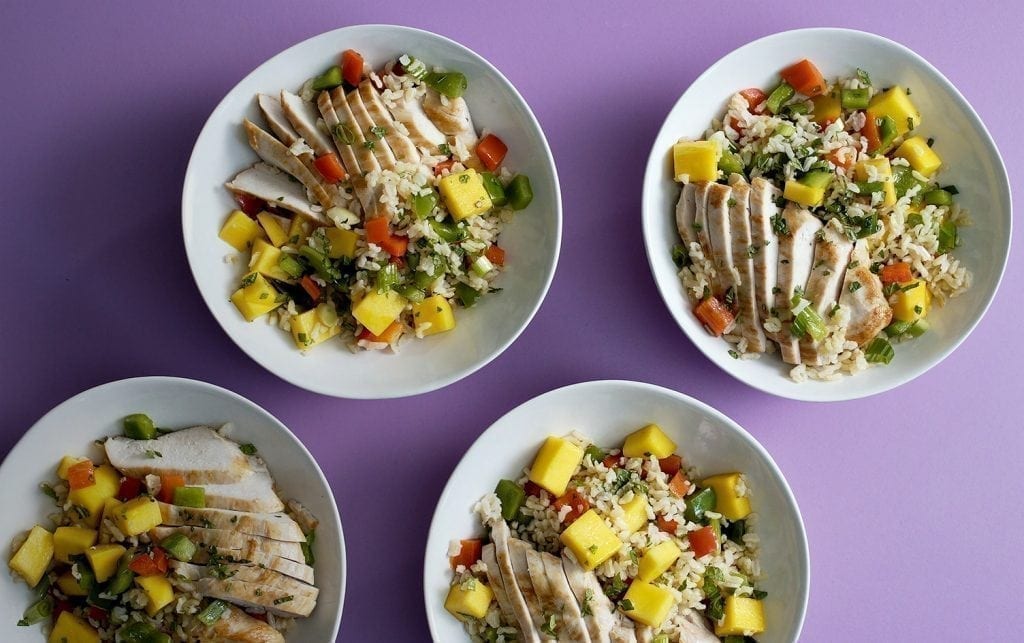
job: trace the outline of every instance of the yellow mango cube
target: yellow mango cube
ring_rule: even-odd
[[[561,542],[570,549],[583,567],[588,570],[592,570],[616,553],[623,543],[614,532],[594,510],[590,509],[566,528],[559,536]]]
[[[126,551],[125,547],[117,544],[104,544],[91,547],[85,551],[86,558],[89,562],[98,582],[103,583],[115,574],[120,560]]]
[[[896,294],[895,301],[892,305],[893,317],[897,320],[905,322],[914,322],[927,316],[930,308],[931,300],[931,295],[924,281],[920,279],[916,279],[906,284],[901,284],[903,289]]]
[[[268,212],[264,211],[257,214],[257,220],[271,244],[275,247],[279,248],[288,241],[288,234],[278,217]]]
[[[681,550],[672,540],[666,540],[648,549],[641,558],[638,565],[638,573],[637,578],[642,581],[651,582],[670,568],[681,555]]]
[[[263,275],[257,272],[253,272],[243,278],[241,287],[232,294],[231,301],[247,321],[251,321],[274,310],[284,303],[284,299],[280,297],[276,289],[267,281]]]
[[[451,174],[440,181],[439,190],[452,216],[456,221],[485,213],[491,209],[493,204],[489,195],[483,184],[483,177],[473,169],[468,169],[462,172]]]
[[[263,237],[263,230],[258,223],[239,210],[235,210],[230,215],[219,233],[219,237],[240,252],[247,250],[255,240]]]
[[[114,511],[124,503],[120,502],[115,496],[110,498],[106,499],[104,503],[102,517],[109,518],[112,522],[114,519]]]
[[[82,588],[78,581],[69,570],[58,577],[56,583],[61,592],[68,596],[87,596],[89,592]]]
[[[58,477],[62,480],[68,480],[68,469],[72,466],[81,462],[89,460],[89,458],[76,456],[65,455],[58,464],[57,473]]]
[[[35,525],[29,532],[27,537],[9,561],[9,566],[23,578],[29,586],[36,587],[45,573],[53,557],[54,552],[53,535],[41,526]]]
[[[655,424],[650,424],[626,436],[623,447],[623,455],[630,458],[635,457],[641,457],[650,454],[660,459],[667,457],[675,452],[677,445]]]
[[[721,155],[721,150],[716,143],[709,141],[680,141],[673,146],[673,179],[680,182],[684,176],[688,182],[707,181],[715,181],[718,176],[718,165]]]
[[[96,528],[99,524],[102,515],[102,511],[106,500],[116,495],[120,487],[120,474],[108,463],[95,468],[94,475],[95,483],[87,487],[69,491],[68,498],[72,505],[81,508],[76,510],[81,517],[80,522],[91,528]]]
[[[291,219],[288,230],[288,244],[297,244],[308,237],[312,231],[313,227],[311,222],[301,215],[295,214]]]
[[[391,290],[382,293],[372,290],[361,299],[352,309],[352,313],[356,320],[376,336],[382,334],[392,322],[396,321],[408,303],[407,299]]]
[[[741,482],[741,473],[725,473],[708,477],[701,481],[700,486],[713,489],[715,493],[716,500],[715,511],[731,521],[743,519],[752,512],[749,497],[738,495]]]
[[[575,444],[557,436],[549,436],[539,450],[531,466],[529,479],[557,497],[564,495],[570,479],[577,469],[582,461],[584,450]]]
[[[357,233],[351,230],[339,228],[329,228],[324,231],[329,244],[328,256],[333,259],[343,258],[353,259],[355,256],[358,237]]]
[[[864,160],[858,163],[855,169],[855,176],[858,181],[871,181],[873,177],[883,183],[883,206],[890,206],[895,204],[897,199],[893,179],[893,173],[889,159],[885,155]]]
[[[624,513],[624,522],[630,534],[637,532],[647,524],[648,520],[648,503],[644,494],[637,493],[630,501],[621,505]]]
[[[932,175],[938,170],[942,163],[941,159],[929,145],[923,137],[915,136],[905,140],[894,152],[894,156],[906,159],[909,163],[912,169],[927,177]]]
[[[174,592],[173,587],[167,577],[154,575],[155,576],[139,576],[135,578],[135,581],[147,596],[148,602],[146,606],[147,614],[152,617],[156,615],[162,608],[171,603],[174,599]]]
[[[812,117],[813,121],[823,128],[832,122],[840,118],[842,113],[841,101],[839,97],[834,94],[824,94],[811,98],[813,104]]]
[[[64,563],[70,563],[70,557],[82,554],[95,543],[99,533],[94,529],[85,528],[76,526],[63,526],[56,529],[53,536],[54,546],[54,555],[57,560]]]
[[[715,635],[720,636],[740,636],[757,634],[765,631],[765,621],[762,601],[747,597],[739,597],[732,595],[725,596],[723,619],[715,627]]]
[[[806,208],[811,208],[819,205],[824,201],[825,188],[807,186],[795,180],[787,180],[784,189],[784,198]]]
[[[158,502],[154,498],[147,496],[141,496],[124,503],[117,507],[113,515],[114,523],[125,536],[135,536],[148,531],[161,524],[162,518]]]
[[[324,325],[318,316],[316,308],[290,318],[290,327],[294,342],[300,350],[306,350],[339,334],[341,330],[340,323],[330,326]]]
[[[266,277],[281,280],[288,280],[291,276],[283,270],[279,265],[282,254],[281,250],[262,239],[258,239],[253,242],[252,251],[252,256],[250,262],[250,269]]]
[[[68,611],[62,611],[48,637],[48,643],[100,643],[101,639],[96,630],[83,620],[78,618]]]
[[[449,591],[444,605],[446,610],[458,619],[464,621],[468,618],[482,619],[486,615],[494,594],[489,586],[477,579],[471,578],[452,586]]]
[[[441,295],[434,295],[421,302],[412,304],[413,318],[417,331],[425,335],[432,335],[452,330],[456,327],[456,322],[452,308],[448,301]]]
[[[627,600],[633,609],[622,611],[633,620],[656,629],[661,626],[672,607],[675,600],[670,590],[641,580],[634,580],[631,584],[623,598],[624,604]]]
[[[903,87],[897,85],[874,96],[871,100],[866,112],[869,118],[879,119],[888,116],[895,122],[897,134],[901,136],[918,126],[921,122],[921,115],[910,99]]]

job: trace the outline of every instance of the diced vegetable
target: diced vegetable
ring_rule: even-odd
[[[792,322],[791,327],[791,334],[798,339],[808,335],[816,342],[822,341],[827,333],[824,321],[808,300],[804,299],[798,295],[794,295],[791,301]]]
[[[695,316],[711,334],[717,337],[731,330],[735,324],[735,317],[728,307],[716,297],[712,296],[704,299],[694,309]]]
[[[771,92],[766,100],[765,105],[766,110],[772,114],[778,114],[782,109],[783,105],[791,99],[795,94],[794,88],[785,82],[782,82]]]
[[[823,94],[812,98],[813,108],[812,112],[814,122],[818,124],[821,128],[824,128],[841,117],[842,113],[842,107],[841,100],[832,94]]]
[[[129,501],[118,507],[113,517],[115,524],[125,536],[135,536],[150,530],[161,524],[162,517],[159,506],[156,500],[146,495]]]
[[[508,205],[513,209],[518,211],[527,208],[533,200],[534,196],[530,180],[527,175],[519,174],[512,179],[506,189],[506,193]]]
[[[672,494],[679,498],[685,497],[689,492],[691,488],[691,484],[683,473],[677,470],[675,474],[671,478],[669,484],[669,489]]]
[[[262,275],[273,279],[282,280],[286,280],[291,276],[279,267],[279,263],[283,254],[281,250],[275,247],[263,239],[258,239],[253,242],[252,249],[252,258],[250,262],[250,269]]]
[[[752,598],[729,595],[725,597],[724,612],[722,620],[715,625],[715,634],[720,637],[733,635],[742,636],[762,633],[765,628],[763,605],[761,601]]]
[[[751,511],[750,499],[740,493],[742,478],[741,474],[733,472],[711,476],[701,481],[701,486],[715,490],[715,511],[730,520],[738,520],[746,518]]]
[[[620,608],[633,620],[656,629],[661,626],[675,602],[673,595],[667,588],[657,586],[641,580],[634,580],[620,603]]]
[[[679,141],[673,146],[674,180],[681,181],[684,176],[688,182],[707,181],[715,181],[718,176],[718,165],[721,151],[718,145],[711,141]]]
[[[67,477],[68,485],[71,490],[79,490],[91,486],[95,484],[95,471],[93,463],[87,459],[70,466],[67,471]]]
[[[219,237],[240,252],[246,251],[256,239],[263,237],[263,231],[259,224],[241,211],[237,210],[232,212],[219,233]]]
[[[97,631],[85,621],[77,617],[69,611],[61,611],[48,638],[49,643],[100,643],[101,639]]]
[[[749,88],[740,91],[739,93],[746,101],[748,105],[748,109],[752,112],[767,99],[767,94],[759,88]]]
[[[174,591],[172,585],[166,577],[153,575],[155,576],[136,577],[135,581],[147,596],[148,602],[146,607],[146,611],[149,616],[155,616],[162,608],[171,603],[174,599]]]
[[[325,233],[329,246],[327,256],[332,259],[344,258],[353,259],[355,256],[358,234],[354,231],[335,227],[335,228],[326,228]]]
[[[399,321],[395,321],[386,328],[384,332],[379,335],[375,335],[365,328],[363,330],[358,337],[359,340],[367,340],[376,343],[394,344],[399,339],[404,329],[403,324]]]
[[[409,242],[408,236],[391,234],[389,237],[382,241],[380,245],[383,250],[393,257],[402,257],[407,253]]]
[[[178,506],[194,508],[205,508],[205,491],[203,487],[195,486],[181,486],[174,489],[173,496],[173,504]]]
[[[337,66],[333,66],[314,79],[311,88],[315,91],[321,91],[331,89],[340,85],[344,82],[341,68]]]
[[[923,202],[927,205],[948,206],[953,204],[953,194],[945,189],[936,188],[922,194]]]
[[[517,484],[513,480],[502,479],[498,483],[494,491],[501,503],[501,515],[507,522],[515,519],[525,499],[525,491]]]
[[[816,66],[809,59],[804,59],[782,70],[780,74],[787,84],[791,86],[795,91],[809,97],[821,95],[827,90],[827,85],[823,76]]]
[[[897,293],[892,307],[894,319],[911,322],[927,316],[931,302],[931,296],[926,284],[922,279],[914,279],[908,283]]]
[[[148,622],[140,621],[133,621],[120,628],[117,632],[117,640],[121,643],[173,643],[170,636],[161,632],[155,627]]]
[[[727,151],[722,153],[718,163],[718,168],[727,176],[734,173],[742,174],[745,168],[742,158],[737,154],[730,151]]]
[[[699,558],[717,551],[719,544],[713,527],[708,526],[697,530],[689,532],[687,535],[689,543],[695,557]]]
[[[461,97],[468,87],[468,82],[466,76],[459,72],[428,72],[423,79],[423,82],[448,98],[452,99]]]
[[[624,522],[630,534],[636,533],[648,523],[647,514],[649,506],[645,495],[641,493],[635,493],[633,498],[628,502],[621,505],[624,513]]]
[[[590,509],[577,519],[562,532],[559,537],[561,542],[572,551],[582,566],[588,570],[592,570],[609,558],[618,551],[622,544],[615,532],[611,530],[595,510]]]
[[[452,570],[456,570],[460,565],[468,569],[481,558],[482,546],[482,541],[479,539],[460,540],[460,550],[458,554],[450,559]]]
[[[682,467],[682,457],[676,454],[673,454],[659,459],[659,466],[660,470],[671,478],[675,476],[680,470]]]
[[[275,309],[284,303],[284,299],[280,297],[277,291],[266,279],[263,275],[257,272],[251,272],[243,278],[241,287],[232,294],[231,300],[246,320],[251,321]]]
[[[841,105],[843,109],[856,110],[862,110],[868,108],[870,97],[870,88],[844,89],[841,90]]]
[[[867,152],[872,153],[878,151],[881,146],[881,135],[879,129],[879,124],[880,120],[866,114],[865,122],[860,131],[861,135],[867,140]]]
[[[664,458],[673,454],[676,449],[676,445],[662,430],[657,424],[649,424],[626,436],[622,451],[625,457],[642,457],[647,454],[653,455],[657,458]]]
[[[879,272],[879,276],[883,284],[900,283],[906,283],[913,280],[913,276],[910,264],[905,262],[899,262],[883,266]]]
[[[542,487],[556,497],[563,495],[570,479],[582,461],[583,451],[579,446],[560,437],[554,436],[549,436],[539,450],[531,466],[529,479]]]
[[[272,245],[279,248],[283,245],[288,242],[288,235],[278,218],[274,215],[266,211],[262,211],[256,215],[256,219],[260,225]]]
[[[821,204],[824,198],[825,188],[812,187],[798,181],[792,180],[786,180],[784,188],[784,198],[805,207],[815,207]]]
[[[248,216],[253,217],[259,212],[267,208],[267,203],[263,200],[245,193],[239,192],[234,192],[233,196],[241,211]]]
[[[68,480],[68,469],[75,464],[88,460],[88,458],[76,456],[64,455],[58,465],[56,472],[58,477],[63,480]]]
[[[318,157],[314,160],[314,165],[325,181],[330,184],[334,184],[347,178],[347,174],[337,155],[332,152]]]
[[[69,569],[57,578],[56,585],[61,592],[67,596],[88,596],[88,590],[84,589],[79,583],[78,579],[74,577]]]
[[[496,245],[490,245],[485,251],[484,255],[490,262],[496,266],[503,266],[505,262],[505,250]]]
[[[93,528],[97,527],[101,518],[103,508],[107,499],[115,497],[120,487],[120,476],[116,470],[107,463],[95,468],[94,472],[95,484],[86,487],[69,491],[68,499],[73,506],[78,507],[77,511],[80,518],[79,522]]]
[[[290,327],[294,342],[299,350],[306,350],[327,340],[339,334],[341,330],[340,324],[335,323],[331,325],[325,324],[317,309],[312,309],[290,318]]]
[[[423,219],[431,214],[438,204],[438,193],[431,188],[427,194],[416,194],[413,198],[413,209],[415,214],[418,219]],[[488,186],[485,178],[485,188]]]
[[[681,555],[681,549],[671,540],[666,540],[648,549],[641,558],[638,565],[638,573],[637,578],[646,582],[651,582],[670,568]]]
[[[141,413],[137,413],[126,416],[122,421],[123,431],[125,436],[132,439],[145,440],[150,440],[156,438],[158,434],[153,421],[148,415]]]
[[[895,204],[897,199],[896,191],[893,181],[893,172],[889,159],[883,156],[873,158],[864,160],[857,164],[856,169],[855,176],[858,181],[867,181],[873,176],[882,182],[882,188],[884,196],[881,206],[890,206]]]
[[[341,62],[342,76],[345,82],[352,86],[356,86],[359,84],[363,74],[364,60],[362,56],[357,52],[351,49],[347,49],[342,53],[340,61]]]
[[[895,354],[893,347],[884,337],[879,336],[873,339],[867,346],[864,351],[866,360],[871,363],[880,363],[889,364],[893,358]]]
[[[135,574],[130,568],[130,558],[127,554],[122,556],[118,563],[117,569],[113,577],[108,583],[104,591],[112,596],[122,594],[131,587]]]
[[[917,109],[910,100],[904,88],[898,85],[876,95],[872,98],[866,112],[868,120],[887,117],[892,121],[897,135],[902,136],[919,125],[921,121],[921,116]]]
[[[956,248],[959,244],[958,228],[955,222],[950,220],[945,220],[940,224],[938,234],[938,246],[937,250],[940,255],[950,252]]]
[[[129,569],[136,574],[140,576],[149,576],[166,574],[168,568],[167,563],[166,556],[162,548],[156,547],[149,553],[141,553],[134,556],[129,565]]]
[[[492,203],[495,207],[501,207],[507,204],[508,200],[505,189],[500,180],[492,172],[483,172],[481,175],[484,187],[491,199]],[[436,195],[435,197],[435,206],[436,204]]]
[[[941,159],[927,143],[926,139],[920,136],[907,138],[896,150],[893,155],[906,159],[914,170],[927,177],[931,176],[938,170],[942,163]]]
[[[561,520],[562,524],[569,525],[577,519],[590,508],[589,502],[583,494],[577,489],[568,489],[566,493],[554,500],[552,505],[556,511],[560,514],[563,507],[569,507],[570,509]]]
[[[678,522],[671,520],[660,514],[657,514],[655,521],[658,528],[668,534],[675,535],[678,528]]]
[[[197,618],[206,625],[212,625],[218,621],[228,609],[228,603],[218,599],[213,601],[197,614]]]
[[[898,320],[895,320],[884,329],[887,336],[890,337],[899,337],[909,332],[912,323]]]
[[[158,496],[159,500],[166,503],[173,503],[174,489],[185,485],[185,481],[183,476],[175,474],[160,475],[160,488]]]
[[[27,537],[9,561],[10,568],[16,572],[32,587],[38,585],[46,571],[54,555],[54,543],[53,534],[37,524],[29,532]]]
[[[712,488],[703,488],[695,493],[686,500],[686,508],[684,512],[684,516],[688,521],[699,523],[703,522],[705,511],[716,511],[716,491]]]
[[[357,303],[352,307],[352,314],[358,322],[375,334],[381,334],[393,322],[397,319],[408,302],[403,296],[389,290],[383,293],[374,291],[369,292]]]
[[[433,295],[420,302],[412,305],[414,323],[418,331],[426,336],[449,331],[455,328],[456,322],[450,303],[441,295]],[[456,292],[460,292],[457,287]]]
[[[489,134],[483,137],[477,145],[476,150],[477,155],[485,167],[492,172],[499,167],[507,154],[508,148],[502,140],[493,134]]]
[[[482,214],[491,209],[492,203],[489,195],[483,184],[482,176],[471,168],[461,172],[449,175],[441,179],[439,186],[440,192],[453,218],[457,221]]]
[[[60,526],[53,532],[53,544],[54,556],[59,562],[71,564],[71,556],[82,555],[87,549],[95,544],[98,536],[98,530],[75,526]]]
[[[899,134],[899,132],[894,120],[890,116],[886,115],[877,120],[879,137],[879,148],[882,150],[888,150]]]
[[[85,555],[95,576],[96,581],[100,583],[104,583],[113,576],[117,570],[120,559],[125,554],[126,550],[123,546],[116,544],[103,544],[93,546],[85,551]]]
[[[474,578],[470,578],[451,587],[445,601],[445,609],[459,620],[464,621],[472,618],[481,619],[486,615],[493,598],[492,590],[481,581]]]
[[[366,234],[366,239],[367,243],[379,245],[390,236],[390,230],[389,219],[384,216],[367,219],[364,223],[364,227]]]
[[[922,318],[917,320],[909,327],[908,331],[911,336],[915,338],[919,337],[924,334],[930,329],[930,325],[926,319]]]

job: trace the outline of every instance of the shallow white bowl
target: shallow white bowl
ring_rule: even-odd
[[[655,140],[644,176],[642,216],[645,243],[652,273],[668,309],[687,336],[711,361],[744,383],[768,393],[797,400],[834,401],[858,398],[886,391],[918,377],[950,354],[970,333],[986,311],[999,285],[1009,252],[1011,233],[1011,199],[1006,171],[992,138],[968,102],[938,70],[908,48],[876,35],[851,30],[818,28],[785,32],[762,38],[731,52],[704,72],[676,102]],[[681,137],[701,137],[713,118],[722,115],[729,96],[746,87],[771,88],[783,67],[807,57],[817,64],[828,79],[852,74],[858,66],[868,71],[877,87],[899,84],[912,88],[912,98],[924,117],[918,133],[936,139],[935,148],[946,164],[939,175],[942,184],[954,184],[961,190],[957,201],[969,210],[975,225],[961,230],[962,244],[955,254],[975,276],[971,290],[930,315],[931,330],[921,338],[896,346],[896,357],[889,365],[831,382],[793,383],[777,354],[740,362],[730,357],[724,340],[710,336],[696,319],[671,259],[671,248],[679,241],[673,218],[680,187],[671,180],[670,147]]]
[[[299,43],[265,62],[234,87],[215,109],[198,137],[185,178],[182,205],[184,241],[191,269],[202,296],[219,324],[244,352],[277,376],[308,390],[345,398],[387,398],[414,395],[446,386],[476,371],[503,352],[529,323],[544,298],[556,267],[561,235],[561,199],[555,166],[545,136],[525,100],[505,77],[478,54],[442,36],[416,29],[387,25],[360,25],[334,30]],[[500,240],[510,260],[496,284],[504,292],[482,298],[473,309],[457,311],[457,330],[420,341],[406,341],[398,355],[376,351],[352,354],[338,340],[318,346],[305,356],[296,350],[289,335],[261,320],[248,324],[228,300],[241,275],[241,265],[224,263],[225,256],[235,251],[216,236],[228,213],[236,207],[223,183],[258,159],[246,142],[240,125],[244,117],[262,123],[254,98],[258,92],[276,93],[285,87],[295,92],[304,81],[334,64],[341,51],[351,48],[361,52],[369,65],[376,68],[403,53],[411,53],[430,64],[464,72],[470,82],[465,97],[471,109],[476,127],[494,132],[510,146],[505,166],[530,177],[535,196],[531,205],[506,226]]]
[[[102,450],[92,442],[98,438],[121,434],[121,419],[130,413],[145,412],[161,427],[182,428],[202,424],[217,426],[230,421],[234,426],[231,438],[243,443],[252,442],[265,460],[284,498],[296,498],[320,520],[314,547],[316,584],[320,591],[316,609],[308,619],[298,619],[288,638],[296,640],[334,640],[339,629],[346,584],[346,555],[342,527],[332,492],[315,460],[297,438],[278,420],[251,401],[227,390],[199,381],[167,377],[144,377],[107,383],[74,396],[47,413],[22,437],[0,466],[0,485],[7,498],[19,500],[5,503],[0,542],[7,543],[37,523],[53,530],[46,517],[55,510],[52,500],[39,491],[40,482],[54,482],[57,462],[66,454],[102,457]],[[39,626],[15,627],[31,600],[31,590],[6,574],[0,584],[0,641],[43,642]]]
[[[722,413],[686,395],[653,385],[626,381],[593,381],[557,389],[526,402],[502,417],[484,432],[461,459],[441,495],[430,528],[424,562],[424,590],[427,618],[434,640],[446,642],[469,640],[462,627],[443,607],[451,576],[447,552],[450,540],[477,536],[484,531],[471,507],[502,478],[515,478],[530,464],[544,438],[577,430],[601,445],[620,445],[627,434],[646,423],[657,422],[676,443],[685,462],[702,473],[717,473],[727,470],[743,471],[750,483],[754,510],[760,514],[758,529],[762,545],[761,563],[766,578],[758,585],[769,593],[766,602],[768,631],[756,638],[763,643],[789,642],[798,640],[807,604],[810,578],[808,550],[802,517],[788,484],[772,458],[752,436]]]

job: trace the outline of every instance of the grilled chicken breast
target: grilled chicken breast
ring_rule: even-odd
[[[753,243],[749,212],[750,185],[739,175],[734,174],[730,179],[732,194],[728,210],[729,226],[731,234],[731,260],[735,273],[735,301],[738,311],[736,321],[738,333],[747,341],[747,352],[762,353],[767,350],[767,340],[761,322],[756,300],[754,266],[754,257],[765,248]]]
[[[823,319],[827,321],[831,317],[830,312],[840,297],[840,290],[853,246],[838,220],[833,218],[816,236],[814,251],[814,263],[804,291],[804,296]],[[802,363],[813,365],[823,365],[823,356],[813,339],[808,336],[799,341]]]
[[[523,541],[510,537],[509,544],[509,549],[513,573],[518,587],[526,604],[535,628],[543,640],[554,640],[554,638],[544,633],[544,629],[546,619],[539,594],[533,583],[528,567],[527,554],[531,550],[531,546]]]
[[[546,552],[532,552],[528,557],[531,576],[535,581],[535,587],[539,587],[537,579],[542,576],[541,586],[546,582],[549,597],[545,608],[558,617],[558,642],[563,643],[590,643],[590,639],[582,614],[566,578],[560,559]]]
[[[359,85],[358,93],[368,114],[378,128],[383,128],[384,136],[384,142],[388,145],[397,161],[408,163],[417,163],[420,159],[420,155],[413,141],[398,128],[395,121],[370,81],[365,80]]]
[[[498,521],[491,526],[491,536],[495,546],[495,555],[510,607],[524,640],[537,643],[541,640],[538,629],[535,625],[521,588],[518,583],[517,578],[512,566],[510,549],[511,533],[505,521]]]
[[[294,129],[306,142],[318,157],[326,154],[335,153],[336,149],[332,142],[331,137],[318,127],[318,121],[321,116],[313,104],[305,101],[293,93],[283,90],[279,96],[279,101],[282,111]]]
[[[142,479],[147,474],[184,476],[187,482],[191,484],[238,482],[252,473],[249,460],[236,443],[226,439],[210,427],[200,426],[164,434],[152,440],[139,440],[118,436],[109,438],[103,445],[109,462],[120,471],[129,476]],[[159,453],[161,457],[153,457],[152,453]]]
[[[291,153],[288,148],[270,134],[246,118],[243,123],[250,146],[263,160],[296,178],[307,190],[314,200],[326,209],[335,205],[330,195],[314,174],[310,172],[300,159]]]
[[[595,574],[584,569],[569,550],[565,549],[562,553],[562,565],[570,587],[580,605],[586,604],[592,614],[584,617],[591,640],[595,643],[635,643],[636,639],[634,627],[629,619],[619,618],[611,602],[604,593]]]
[[[323,221],[324,217],[320,212],[314,211],[302,186],[291,179],[287,174],[268,164],[260,162],[241,172],[224,186],[233,192],[245,194],[273,204],[277,207],[291,211],[316,221]]]
[[[705,257],[713,261],[714,254],[708,229],[708,205],[710,190],[713,183],[703,182],[695,183],[694,194],[694,220],[693,227]],[[716,268],[715,274],[708,276],[712,286],[713,294],[720,294],[725,290],[720,287],[718,272]]]
[[[751,180],[750,199],[750,223],[752,244],[760,250],[753,255],[755,300],[762,320],[775,315],[775,289],[777,284],[779,253],[779,243],[773,230],[773,222],[780,213],[776,200],[781,196],[781,192],[765,179],[760,177]]]
[[[289,542],[305,542],[306,538],[300,526],[286,514],[281,513],[273,514],[246,512],[212,508],[188,508],[159,502],[162,518],[162,524],[166,526],[185,526],[206,527],[223,530],[232,530],[238,533]]]
[[[679,200],[676,207],[676,223],[678,232],[688,252],[691,243],[699,242],[694,227],[696,211],[696,206],[695,197],[696,187],[694,183],[688,183],[683,186],[681,191]]]
[[[478,141],[477,135],[468,106],[462,97],[452,99],[442,96],[433,89],[428,89],[422,105],[428,117],[440,131],[452,140],[462,143],[467,149],[472,150]]]
[[[238,533],[234,531],[190,526],[179,526],[175,527],[159,526],[152,530],[151,534],[158,542],[175,533],[181,533],[190,539],[193,543],[216,547],[218,550],[233,551],[232,557],[241,560],[251,560],[259,554],[284,558],[299,563],[304,563],[305,558],[299,543],[280,541]]]
[[[516,623],[516,617],[511,602],[505,589],[504,581],[499,568],[493,542],[482,547],[481,558],[485,565],[488,584],[492,591],[497,602],[504,621],[512,624]]]
[[[423,107],[422,98],[418,99],[406,93],[395,99],[390,110],[394,117],[405,126],[410,138],[417,147],[432,155],[438,154],[438,148],[447,142],[447,138],[428,117]]]
[[[778,292],[775,297],[775,307],[781,312],[790,310],[792,297],[795,292],[804,290],[813,265],[815,237],[823,224],[807,210],[790,203],[781,213],[788,232],[779,235]],[[801,359],[798,341],[792,336],[788,321],[777,338],[783,360],[790,364],[799,364]]]
[[[883,286],[879,277],[870,271],[870,261],[865,240],[858,240],[854,245],[851,255],[851,260],[846,272],[839,300],[840,305],[847,308],[850,316],[846,333],[846,339],[862,345],[871,340],[890,324],[892,317],[892,310],[884,294]]]
[[[241,609],[233,608],[224,616],[213,623],[210,627],[196,630],[189,633],[189,640],[201,643],[285,643],[284,636],[270,625],[249,615]]]
[[[318,594],[318,589],[272,570],[250,565],[226,564],[210,567],[174,561],[170,564],[176,575],[195,583],[197,591],[203,595],[228,601],[246,607],[257,607],[282,616],[295,617],[304,617],[309,615],[315,607]]]

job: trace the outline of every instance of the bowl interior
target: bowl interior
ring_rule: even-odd
[[[680,455],[702,473],[742,470],[750,480],[755,511],[760,514],[759,532],[762,544],[761,564],[766,576],[762,585],[769,595],[766,603],[769,631],[757,640],[772,643],[797,640],[803,619],[809,583],[809,565],[805,532],[799,510],[783,476],[765,450],[750,435],[724,415],[685,395],[655,386],[631,382],[606,381],[584,383],[556,390],[524,403],[497,421],[475,442],[457,466],[441,496],[432,521],[425,556],[424,587],[427,616],[435,641],[466,640],[462,627],[443,608],[451,573],[447,557],[449,540],[477,536],[483,531],[471,507],[503,477],[514,478],[531,462],[544,438],[551,434],[562,435],[576,429],[601,445],[620,445],[628,433],[647,423],[656,422],[677,442]]]
[[[1010,250],[1011,204],[1007,176],[995,144],[969,104],[940,72],[907,48],[880,37],[862,32],[837,29],[809,29],[781,33],[753,42],[725,56],[696,80],[673,107],[656,138],[645,174],[643,193],[643,228],[650,265],[662,297],[680,327],[707,357],[742,382],[767,392],[794,399],[825,401],[857,398],[889,390],[920,375],[939,362],[963,341],[982,317],[996,291]],[[738,361],[729,357],[726,343],[707,334],[693,315],[670,254],[678,239],[673,215],[680,188],[672,180],[669,162],[671,146],[681,137],[701,137],[713,118],[720,116],[730,95],[746,87],[771,88],[778,80],[778,70],[805,56],[815,62],[828,78],[852,75],[858,66],[868,71],[877,87],[899,84],[911,88],[911,97],[924,117],[918,133],[935,139],[934,147],[945,163],[939,175],[942,184],[955,184],[960,191],[959,203],[970,212],[974,225],[961,230],[962,244],[955,255],[973,274],[973,285],[966,293],[930,314],[931,330],[919,339],[896,346],[896,357],[890,364],[831,382],[795,383],[788,378],[788,367],[776,356]]]
[[[275,417],[238,395],[205,383],[173,378],[154,377],[124,380],[94,388],[64,402],[38,421],[23,437],[0,466],[0,484],[15,502],[7,502],[0,542],[8,542],[37,523],[51,528],[44,518],[55,510],[52,501],[38,490],[41,482],[54,480],[56,464],[63,455],[103,455],[94,439],[121,433],[120,419],[133,412],[147,412],[161,427],[182,428],[202,424],[216,426],[230,421],[234,426],[231,439],[254,444],[266,462],[285,499],[296,498],[320,520],[314,551],[316,558],[316,583],[320,590],[317,608],[308,619],[299,619],[289,634],[299,640],[333,640],[337,633],[344,598],[346,566],[343,536],[334,497],[316,462],[297,439]],[[30,600],[30,588],[9,578],[0,585],[0,617],[5,629],[4,641],[42,641],[39,629],[14,627]]]
[[[436,389],[462,378],[500,354],[524,329],[542,301],[556,266],[561,231],[561,203],[555,167],[545,137],[524,100],[502,74],[474,52],[440,36],[415,29],[383,25],[346,27],[301,42],[264,63],[233,88],[213,112],[196,143],[185,180],[183,196],[183,232],[190,266],[203,298],[224,330],[245,352],[270,371],[303,388],[327,394],[353,398],[401,397]],[[503,292],[483,298],[472,310],[457,310],[458,328],[453,332],[403,344],[398,355],[376,351],[353,354],[340,342],[329,342],[302,356],[286,333],[260,320],[247,324],[228,300],[242,273],[242,263],[226,264],[225,257],[234,251],[216,236],[227,214],[235,206],[223,183],[258,160],[246,142],[240,126],[244,117],[262,122],[253,98],[259,92],[275,94],[285,88],[296,91],[305,80],[333,64],[342,49],[357,49],[374,68],[405,52],[416,56],[431,64],[464,72],[470,81],[465,95],[477,128],[498,134],[510,147],[505,166],[530,177],[535,195],[532,205],[506,226],[500,240],[510,260],[497,284]]]

